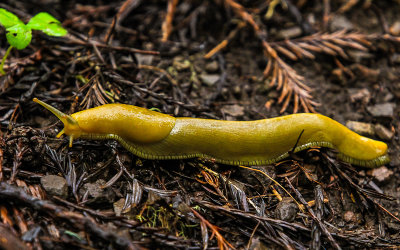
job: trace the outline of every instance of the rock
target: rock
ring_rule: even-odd
[[[371,53],[365,51],[355,50],[348,50],[347,52],[351,58],[353,58],[356,63],[361,63],[363,60],[375,58],[373,57],[375,56]]]
[[[375,178],[379,183],[383,183],[389,180],[393,174],[393,171],[384,166],[377,168],[368,171],[368,175],[369,174]]]
[[[308,13],[306,17],[306,19],[312,26],[316,25],[317,21],[317,19],[314,13]]]
[[[354,27],[352,23],[346,16],[342,15],[333,15],[333,18],[331,19],[330,28],[334,31],[346,29],[344,30],[350,30],[354,28]]]
[[[377,124],[376,126],[375,124],[375,131],[378,137],[383,140],[388,141],[390,141],[393,137],[395,132],[388,129],[382,125],[381,124]]]
[[[357,221],[356,214],[355,216],[354,212],[350,211],[346,211],[343,216],[344,221],[349,222],[347,223],[351,222],[355,223]]]
[[[175,209],[181,213],[181,214],[188,215],[191,213],[192,213],[191,207],[187,204],[182,201],[176,201],[175,196],[173,202],[173,205],[174,209]]]
[[[400,34],[400,21],[395,21],[391,27],[390,26],[389,30],[391,34],[391,35],[395,36],[399,36]]]
[[[395,53],[390,56],[392,62],[396,64],[400,64],[400,55],[399,53]]]
[[[115,198],[115,194],[111,188],[102,188],[106,183],[104,180],[100,179],[93,183],[86,183],[80,190],[81,195],[87,195],[87,197],[92,200],[89,202],[113,202],[114,198]]]
[[[117,216],[122,216],[120,215],[124,212],[128,212],[131,209],[127,209],[128,211],[123,211],[123,209],[125,204],[125,200],[126,199],[122,198],[117,201],[113,203],[113,208],[116,215]]]
[[[55,175],[47,175],[42,177],[40,181],[41,181],[42,186],[46,191],[48,194],[61,197],[66,198],[68,194],[68,185],[66,180],[62,177]]]
[[[345,227],[346,225],[347,224],[343,221],[339,221],[337,224],[338,227],[341,228]]]
[[[255,236],[256,237],[251,237],[250,245],[249,246],[248,250],[264,250],[273,249],[275,248],[270,246],[272,245],[267,245],[262,241],[261,241],[259,237]]]
[[[221,77],[217,74],[200,74],[200,76],[199,76],[202,82],[209,86],[211,86],[215,85],[215,84],[220,78]]]
[[[153,61],[154,57],[154,55],[149,55],[137,53],[135,53],[135,57],[137,61],[138,65],[151,65]]]
[[[233,88],[233,93],[236,95],[240,95],[242,92],[242,87],[238,85],[235,85]]]
[[[223,112],[227,114],[236,117],[245,115],[244,114],[244,107],[234,104],[236,105],[229,105],[225,106],[221,109]]]
[[[386,102],[387,102],[391,101],[394,97],[394,95],[390,92],[389,92],[384,96],[383,100]]]
[[[306,179],[313,182],[315,182],[317,183],[319,179],[317,174],[316,171],[316,164],[310,164],[304,163],[304,171],[306,174],[305,176],[306,178],[307,179],[301,178],[299,183],[301,182],[303,183]],[[310,163],[311,162],[320,162],[320,159],[319,154],[314,154],[316,153],[312,151],[308,151],[310,152],[307,152],[307,157]]]
[[[302,31],[300,27],[296,26],[286,29],[281,29],[277,35],[279,39],[288,39],[296,37],[299,37],[302,33]]]
[[[387,226],[390,231],[396,233],[396,232],[400,232],[400,224],[395,222],[389,222],[388,224],[387,222]]]
[[[347,121],[346,123],[346,127],[347,127],[351,130],[359,134],[371,136],[375,135],[375,130],[373,125],[369,123],[366,123],[354,121]]]
[[[387,118],[393,117],[395,104],[393,103],[385,103],[381,104],[377,104],[372,106],[368,106],[367,109],[369,113],[375,117],[389,117]]]
[[[217,61],[213,61],[211,62],[206,64],[205,69],[208,73],[214,73],[218,71],[219,70],[219,66]]]
[[[351,102],[355,102],[360,101],[365,104],[369,103],[369,102],[371,98],[371,94],[369,90],[365,88],[361,89],[351,88],[349,89],[348,90],[348,94],[349,92]]]
[[[278,219],[283,220],[289,222],[293,222],[297,214],[298,208],[298,207],[294,202],[293,204],[293,200],[290,198],[285,197],[282,200],[277,206],[275,211],[275,215]]]

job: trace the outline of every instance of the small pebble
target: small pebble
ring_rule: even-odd
[[[219,67],[218,63],[217,61],[213,61],[211,62],[206,64],[205,69],[208,73],[214,73],[218,71]]]
[[[390,26],[389,30],[391,34],[391,35],[395,36],[399,36],[400,34],[400,21],[395,21],[391,27]]]
[[[368,59],[372,59],[374,56],[374,54],[366,52],[367,51],[353,50],[348,50],[347,52],[352,59],[357,63],[361,63],[364,60]]]
[[[154,57],[153,55],[149,55],[137,53],[135,53],[135,57],[137,61],[138,65],[151,65],[153,61]]]
[[[389,101],[393,100],[394,96],[391,92],[389,92],[384,96],[383,100],[386,102],[390,102]]]
[[[343,216],[344,221],[345,221],[349,223],[350,222],[356,222],[356,214],[355,216],[354,212],[350,211],[346,211]]]
[[[369,113],[375,117],[386,117],[390,118],[393,117],[395,104],[393,103],[385,103],[381,104],[377,104],[372,106],[368,106],[367,109]]]
[[[394,131],[388,129],[382,125],[381,124],[377,124],[376,126],[375,124],[375,132],[379,138],[386,141],[390,141],[393,137],[394,135]]]
[[[359,134],[365,135],[372,136],[375,134],[375,130],[373,125],[369,123],[360,122],[354,121],[347,121],[346,123],[346,127]]]
[[[55,175],[47,175],[42,177],[40,181],[41,181],[42,186],[46,191],[48,194],[61,197],[66,198],[68,194],[68,188],[67,181],[62,177]]]
[[[306,174],[307,179],[312,180],[316,182],[318,182],[318,176],[315,170],[316,170],[316,165],[312,164],[304,164],[304,170]],[[318,161],[319,159],[319,157],[318,156],[315,156],[309,160]],[[309,155],[310,153],[310,157],[312,157],[312,153],[310,150]]]
[[[387,166],[381,166],[383,167],[376,168],[369,171],[368,172],[370,175],[374,177],[377,181],[378,182],[382,184],[389,180],[392,176],[394,172],[386,167]]]
[[[238,95],[242,93],[242,89],[241,86],[237,85],[236,84],[233,88],[233,93],[236,95]]]
[[[224,106],[221,110],[225,113],[227,114],[236,117],[245,115],[244,114],[244,107],[243,107],[239,105],[235,104],[236,105],[228,105]]]
[[[277,206],[275,212],[276,217],[281,220],[283,220],[289,222],[293,222],[295,219],[297,214],[298,208],[298,207],[293,201],[291,198],[286,198],[286,197],[282,199],[282,200]]]
[[[209,86],[211,86],[215,85],[220,78],[220,75],[216,74],[202,74],[199,76],[202,82]]]
[[[104,180],[100,179],[93,183],[86,183],[80,190],[81,195],[88,193],[88,198],[91,199],[91,202],[113,202],[114,198],[115,198],[115,194],[111,188],[102,188],[106,183]]]
[[[113,203],[113,208],[116,215],[117,216],[121,216],[122,212],[123,212],[123,208],[125,204],[125,200],[126,199],[122,198],[117,201]]]
[[[277,33],[278,38],[283,39],[288,39],[300,36],[302,33],[301,27],[295,26],[294,27],[286,29],[281,29],[278,34]]]
[[[365,104],[369,103],[369,102],[371,98],[371,94],[369,90],[365,88],[361,89],[353,88],[348,89],[348,90],[350,97],[351,102],[355,102],[360,101]]]
[[[331,20],[330,27],[333,31],[342,30],[350,30],[354,28],[354,26],[353,24],[346,16],[342,15],[333,15],[333,17]]]
[[[396,64],[400,64],[400,55],[399,53],[395,53],[390,56],[392,62]]]
[[[248,249],[251,250],[261,250],[274,249],[269,245],[268,245],[261,240],[260,239],[259,237],[255,236],[250,238],[250,244]]]
[[[395,222],[389,222],[387,225],[388,229],[392,231],[393,232],[400,232],[400,224]]]

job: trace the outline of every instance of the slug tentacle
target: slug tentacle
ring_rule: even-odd
[[[64,133],[70,136],[69,141],[69,147],[72,147],[73,139],[75,138],[79,138],[80,135],[82,131],[81,130],[79,126],[78,121],[73,118],[72,116],[65,114],[59,110],[36,98],[34,98],[33,101],[41,105],[51,112],[64,124],[64,128],[57,134],[57,138],[61,137]]]
[[[116,140],[129,151],[142,158],[163,160],[172,159],[181,159],[197,157],[211,158],[218,162],[233,165],[264,165],[273,163],[288,157],[290,152],[296,152],[313,147],[326,147],[335,149],[339,151],[338,157],[347,162],[366,167],[375,167],[388,163],[387,147],[385,143],[373,140],[359,135],[337,122],[325,116],[317,114],[297,114],[274,118],[254,121],[226,121],[207,119],[185,118],[177,118],[135,106],[120,104],[109,104],[75,113],[69,116],[35,98],[34,101],[42,105],[56,115],[64,124],[64,128],[58,136],[64,133],[70,137],[70,147],[74,138],[79,138],[100,140],[109,139]]]

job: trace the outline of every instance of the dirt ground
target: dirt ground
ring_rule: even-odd
[[[246,249],[395,248],[400,246],[400,145],[399,140],[400,118],[400,1],[306,1],[234,1],[230,0],[198,1],[67,1],[48,0],[34,1],[6,1],[0,2],[0,7],[14,13],[25,22],[36,13],[46,11],[58,19],[69,32],[66,37],[50,37],[34,30],[31,45],[22,50],[13,49],[5,64],[6,75],[0,77],[0,239],[0,249],[57,249],[68,248],[97,249],[176,249]],[[31,100],[36,97],[68,114],[109,103],[123,103],[151,109],[178,117],[189,117],[243,121],[270,118],[298,112],[317,112],[329,117],[368,137],[387,142],[391,163],[375,168],[363,168],[340,161],[335,151],[325,148],[310,148],[273,165],[240,167],[221,164],[209,159],[195,159],[159,161],[142,159],[132,154],[115,141],[74,140],[72,147],[68,147],[68,137],[56,139],[63,126],[55,116]],[[4,55],[8,47],[4,29],[0,28],[0,54]]]

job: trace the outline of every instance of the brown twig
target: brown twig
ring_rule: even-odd
[[[174,78],[165,70],[161,68],[149,65],[138,65],[139,70],[140,69],[144,69],[148,70],[157,71],[162,74],[166,76],[170,82],[174,85],[178,85],[178,84]]]
[[[347,0],[347,2],[346,2],[341,6],[337,12],[342,14],[348,11],[360,1],[358,0]]]
[[[104,40],[105,44],[109,44],[110,38],[111,38],[114,31],[130,12],[131,10],[135,8],[140,4],[141,0],[126,0],[121,6],[118,11],[118,13],[114,16],[113,20],[106,33]]]
[[[157,55],[160,53],[157,51],[142,50],[129,47],[117,46],[109,45],[101,43],[97,41],[91,40],[87,41],[88,39],[89,38],[85,38],[85,40],[82,40],[75,37],[71,35],[67,35],[66,38],[66,43],[81,45],[89,47],[91,47],[94,45],[98,46],[97,47],[111,50],[120,51],[124,51],[134,53],[146,54],[153,55]]]
[[[330,164],[335,167],[336,172],[338,173],[341,178],[341,179],[345,180],[347,184],[356,190],[358,194],[359,194],[365,199],[379,208],[386,213],[391,217],[400,223],[400,219],[385,208],[380,204],[370,197],[368,194],[373,195],[377,198],[381,198],[389,200],[393,200],[396,199],[392,197],[387,195],[370,191],[362,188],[355,183],[354,182],[343,170],[341,170],[337,163],[332,159],[328,157],[327,158]]]
[[[281,94],[278,99],[279,104],[283,103],[280,113],[283,113],[287,108],[292,98],[293,98],[293,111],[294,113],[298,112],[300,103],[305,112],[315,112],[314,106],[319,104],[313,101],[312,102],[311,89],[304,82],[304,77],[300,75],[279,57],[274,49],[270,47],[268,43],[264,43],[264,47],[270,52],[266,54],[269,60],[266,67],[264,71],[264,77],[271,75],[270,82],[270,86],[276,86],[278,90],[281,90]]]
[[[286,180],[288,184],[295,193],[296,193],[297,197],[302,204],[306,207],[313,220],[314,221],[315,221],[322,232],[328,239],[334,249],[342,249],[322,222],[316,215],[311,207],[310,207],[301,194],[291,183],[287,177],[285,177]]]
[[[233,0],[225,0],[225,3],[229,6],[245,21],[250,24],[257,36],[261,42],[268,61],[266,69],[264,71],[264,77],[268,77],[271,76],[270,85],[273,86],[277,86],[277,89],[281,91],[281,94],[278,101],[279,104],[283,103],[280,113],[283,113],[287,108],[292,98],[294,106],[293,111],[295,114],[299,109],[299,103],[306,112],[315,112],[314,106],[319,105],[314,101],[312,101],[311,90],[304,82],[304,77],[300,76],[297,72],[281,59],[275,49],[271,47],[269,43],[265,40],[267,35],[265,29],[261,29],[252,16],[245,10],[243,6]]]
[[[293,60],[296,60],[304,58],[313,59],[315,58],[314,53],[325,53],[332,56],[340,56],[348,60],[348,56],[342,48],[358,49],[356,50],[367,51],[372,44],[369,40],[373,37],[354,32],[348,32],[345,30],[340,30],[332,33],[318,33],[297,39],[274,42],[269,43],[271,47]]]
[[[6,249],[13,250],[20,249],[22,250],[29,249],[19,237],[15,235],[15,233],[10,230],[10,228],[0,223],[0,248],[2,249]]]
[[[219,230],[218,227],[217,227],[212,224],[202,216],[195,210],[192,208],[190,208],[192,213],[198,218],[200,219],[201,223],[204,223],[208,228],[212,230],[212,235],[215,235],[217,239],[218,243],[219,249],[223,250],[224,249],[234,249],[234,247],[220,234],[218,230]]]
[[[228,36],[212,49],[205,55],[204,56],[205,59],[209,59],[210,58],[228,45],[229,42],[235,37],[239,30],[241,30],[244,26],[245,28],[245,22],[240,22],[236,25],[238,26],[228,34]]]
[[[172,31],[172,23],[176,7],[179,1],[180,0],[168,0],[167,13],[167,14],[164,21],[162,25],[162,37],[161,41],[163,42],[165,42],[167,41],[169,36]]]
[[[4,153],[3,149],[5,145],[4,138],[1,132],[0,133],[0,182],[3,181],[3,167]]]
[[[0,182],[0,199],[12,200],[14,202],[19,202],[24,204],[38,211],[42,211],[54,217],[65,220],[70,223],[74,226],[82,229],[84,228],[98,237],[104,240],[124,249],[139,249],[139,247],[134,244],[130,240],[123,236],[118,235],[118,234],[110,229],[107,229],[100,225],[89,217],[78,213],[69,211],[63,207],[56,205],[49,201],[45,200],[40,200],[29,195],[22,189],[8,184],[4,182]]]

